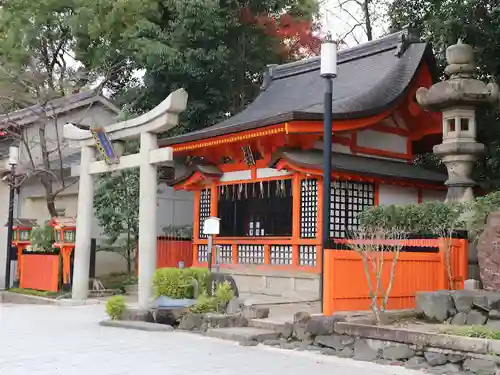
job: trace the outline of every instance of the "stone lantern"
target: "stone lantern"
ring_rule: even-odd
[[[493,83],[487,84],[473,77],[476,69],[472,47],[459,40],[457,44],[448,47],[446,51],[447,66],[445,72],[449,79],[435,84],[429,88],[418,88],[416,98],[421,107],[427,110],[438,112],[442,112],[442,124],[443,140],[441,144],[434,146],[433,151],[436,155],[440,156],[448,171],[448,179],[446,183],[448,189],[446,202],[470,202],[474,200],[473,188],[476,184],[471,178],[471,173],[475,164],[485,149],[484,145],[476,141],[477,129],[475,111],[479,106],[497,104],[499,96],[499,87]]]

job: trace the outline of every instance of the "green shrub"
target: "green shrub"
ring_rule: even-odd
[[[123,315],[126,310],[126,306],[124,297],[122,296],[113,296],[108,299],[108,300],[106,304],[106,312],[111,319],[114,320],[119,320]]]
[[[219,284],[216,286],[215,295],[215,299],[216,301],[219,306],[224,306],[224,307],[233,299],[234,295],[234,293],[228,281],[224,281],[223,283]]]
[[[199,294],[203,293],[207,291],[207,281],[209,273],[208,269],[206,268],[196,267],[193,267],[189,268],[183,269],[183,271],[186,275],[187,278],[193,278],[198,282],[199,288]]]
[[[215,312],[217,309],[217,302],[215,297],[211,297],[206,294],[207,293],[203,293],[198,296],[196,303],[189,308],[189,311],[195,313],[204,313]]]

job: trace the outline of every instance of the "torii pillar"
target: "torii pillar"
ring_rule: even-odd
[[[105,128],[107,134],[112,142],[128,140],[140,138],[140,153],[121,157],[115,164],[95,160],[96,142],[90,130],[83,130],[71,124],[65,124],[64,129],[64,137],[72,142],[76,141],[81,148],[81,158],[77,215],[73,285],[72,290],[72,299],[79,300],[84,300],[88,297],[90,256],[91,232],[93,213],[93,200],[94,190],[93,175],[121,170],[129,168],[140,168],[139,248],[140,255],[138,289],[138,301],[140,309],[147,309],[152,296],[152,281],[156,266],[157,226],[157,165],[162,164],[172,164],[173,157],[171,148],[158,148],[157,134],[165,132],[178,124],[179,114],[186,109],[187,101],[187,94],[185,90],[181,89],[172,93],[159,105],[147,113],[135,118],[110,125]]]

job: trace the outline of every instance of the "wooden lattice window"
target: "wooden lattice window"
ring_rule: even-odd
[[[203,234],[203,228],[205,219],[210,218],[211,204],[210,206],[211,198],[211,189],[205,189],[200,191],[199,210],[199,238],[207,238],[207,235]]]
[[[374,186],[372,183],[340,181],[336,181],[332,183],[331,192],[330,215],[330,225],[329,234],[330,238],[347,238],[351,232],[359,227],[358,214],[368,207],[373,206],[374,202]]]
[[[299,247],[299,265],[302,266],[316,266],[316,246],[310,245],[302,245],[300,246]]]
[[[238,245],[238,263],[243,264],[264,264],[264,245]]]
[[[200,263],[204,263],[208,262],[208,246],[206,245],[198,245],[197,250],[197,254],[198,262]]]
[[[315,179],[306,180],[301,180],[300,203],[300,234],[301,238],[315,238],[317,234],[317,223],[318,201],[318,181]]]
[[[292,246],[288,245],[271,245],[270,252],[270,263],[280,265],[288,265],[292,264]]]

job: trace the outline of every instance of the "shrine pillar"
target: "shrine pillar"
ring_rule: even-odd
[[[446,51],[447,66],[445,72],[450,78],[435,84],[429,88],[419,88],[416,93],[417,102],[425,109],[442,113],[442,125],[443,139],[441,144],[434,146],[433,152],[441,158],[448,171],[448,179],[445,184],[448,188],[446,202],[472,202],[474,198],[473,190],[475,183],[471,176],[474,165],[485,150],[484,145],[476,141],[477,131],[475,111],[479,106],[490,105],[499,101],[499,89],[497,85],[492,83],[488,84],[474,78],[476,68],[472,47],[459,40],[457,44],[450,46]]]
[[[77,212],[76,227],[77,227],[75,243],[74,268],[73,275],[72,298],[78,300],[83,300],[87,298],[88,294],[89,273],[91,245],[91,234],[93,211],[93,207],[94,189],[93,178],[90,172],[90,166],[94,157],[94,148],[89,146],[83,146],[81,150],[81,158]]]

